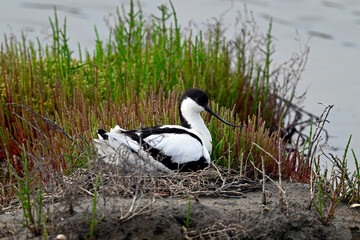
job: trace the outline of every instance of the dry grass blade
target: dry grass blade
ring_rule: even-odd
[[[196,232],[186,232],[186,239],[233,239],[237,239],[237,233],[241,233],[242,229],[241,225],[236,224],[232,224],[228,225],[223,223],[224,222],[217,221],[219,222],[216,222],[211,226],[205,229],[203,229],[200,233],[196,234]]]

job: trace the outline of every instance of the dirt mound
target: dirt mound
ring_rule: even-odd
[[[340,203],[336,212],[336,216],[331,226],[323,226],[314,208],[307,210],[309,195],[309,185],[286,181],[284,184],[287,191],[288,209],[282,213],[278,208],[278,190],[273,184],[267,183],[268,202],[266,206],[261,204],[261,190],[249,192],[242,198],[207,197],[192,198],[190,208],[190,224],[188,229],[184,228],[188,209],[188,199],[184,198],[171,197],[151,199],[147,198],[140,199],[134,204],[133,199],[123,198],[100,199],[97,206],[97,219],[104,215],[105,219],[95,227],[95,239],[352,239],[352,233],[349,227],[355,229],[360,227],[360,222],[355,209],[350,209],[344,204]],[[89,239],[90,228],[84,219],[84,215],[90,218],[91,212],[92,198],[83,196],[71,214],[61,201],[55,204],[55,229],[51,229],[51,223],[48,219],[49,239],[55,239],[57,234],[64,234],[69,239]],[[21,225],[22,217],[22,211],[18,210],[11,213],[1,213],[0,218],[0,239],[41,239],[31,235],[27,229]],[[136,205],[139,211],[127,218],[124,218],[130,207]]]

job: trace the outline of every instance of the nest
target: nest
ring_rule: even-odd
[[[155,197],[186,197],[190,195],[197,197],[210,197],[239,198],[244,197],[245,193],[261,189],[257,182],[244,177],[240,177],[237,171],[227,169],[213,165],[205,169],[194,172],[176,172],[166,173],[132,172],[125,171],[121,168],[105,164],[97,163],[86,169],[80,169],[71,175],[65,178],[68,186],[76,186],[89,194],[94,191],[94,185],[99,174],[99,182],[98,193],[107,196],[128,197],[132,197],[139,192],[143,195]]]

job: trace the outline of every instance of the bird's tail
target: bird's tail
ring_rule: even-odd
[[[167,168],[162,164],[154,159],[145,151],[140,147],[135,152],[129,145],[126,138],[126,130],[122,129],[118,126],[115,126],[115,128],[111,129],[109,133],[102,129],[99,129],[97,133],[98,133],[99,139],[94,139],[93,143],[97,150],[98,154],[98,159],[108,164],[112,164],[123,168],[128,171],[135,172],[143,171],[146,172],[171,172],[171,170]]]

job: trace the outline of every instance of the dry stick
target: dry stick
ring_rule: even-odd
[[[132,201],[131,205],[129,209],[124,216],[122,213],[122,209],[120,209],[120,215],[119,221],[126,221],[138,215],[140,215],[146,213],[145,209],[146,209],[150,206],[155,202],[155,198],[153,197],[152,196],[152,201],[141,208],[139,209],[140,202],[137,200],[139,200],[141,196],[139,196],[139,189],[141,182],[141,178],[139,177],[136,185],[135,194]],[[135,205],[136,201],[138,203]]]
[[[313,173],[314,175],[314,172],[311,168],[310,173],[310,200],[308,208],[308,210],[310,210],[312,205],[312,201],[314,198],[315,191],[314,188],[314,184],[315,184],[313,180],[314,178]],[[315,163],[316,165],[316,162]]]
[[[18,106],[25,109],[26,110],[34,114],[42,119],[50,125],[58,129],[59,129],[60,132],[64,134],[67,138],[73,142],[74,142],[74,140],[70,135],[66,133],[64,129],[55,122],[51,120],[50,119],[45,117],[33,110],[20,104],[16,103],[8,103],[5,105],[13,105]]]
[[[266,174],[266,177],[270,180],[278,187],[280,196],[279,195],[279,200],[280,210],[283,211],[283,198],[282,194],[284,194],[286,196],[286,192],[287,191],[283,190],[281,183],[281,176],[280,174],[279,178],[280,176],[279,181],[280,179],[279,183],[277,183],[268,176]],[[261,150],[273,159],[280,167],[281,169],[281,164],[279,159],[279,161],[268,152],[257,144],[253,142],[251,143]],[[287,213],[288,215],[288,203],[286,198],[285,196],[285,202]],[[253,166],[257,171],[262,172],[261,170],[257,168],[253,162],[251,160],[251,162]]]
[[[270,177],[269,176],[265,174],[265,177],[269,180],[275,185],[276,185],[277,188],[281,190],[284,195],[286,192],[287,191],[283,190],[281,186],[275,181]],[[262,174],[263,174],[263,171],[256,167],[253,161],[251,161],[251,163],[255,170],[256,170]]]
[[[320,135],[324,128],[324,126],[327,121],[328,116],[330,112],[334,105],[325,105],[325,108],[322,113],[318,120],[318,122],[317,126],[315,130],[314,137],[310,144],[308,151],[308,160],[310,164],[311,160],[311,159],[315,159],[315,155],[314,157],[316,151],[312,151],[312,149],[316,142],[315,150],[319,144],[321,140]],[[314,179],[317,179],[318,175],[313,176],[313,170],[311,169],[310,189],[310,199],[308,208],[310,211],[315,194],[315,190],[313,178],[314,176]]]
[[[292,101],[290,101],[282,97],[278,96],[275,97],[277,98],[284,102],[294,109],[294,111],[303,113],[307,115],[312,119],[319,119],[319,117],[305,110],[300,107],[299,107],[292,103]],[[300,122],[295,124],[297,125],[301,125],[302,123],[306,123],[310,120],[305,120],[307,121]]]
[[[218,189],[216,191],[223,189],[226,183],[226,181],[222,176],[222,175],[219,170],[217,166],[212,162],[211,163],[216,170],[218,174],[222,181],[222,186]]]
[[[260,146],[257,144],[253,142],[252,143],[252,144],[259,148],[261,150],[275,161],[276,161],[277,164],[278,162],[279,161],[268,152]]]
[[[230,166],[231,162],[230,159],[231,155],[230,157],[231,153],[231,149],[230,151],[231,147],[229,142],[229,144],[228,153],[229,151],[228,156],[228,179],[230,177],[231,171],[230,173],[231,169]]]
[[[279,185],[282,186],[282,173],[281,162],[282,164],[281,155],[281,149],[280,140],[279,143],[279,156],[277,164],[278,162],[278,173],[279,181]],[[279,200],[280,210],[282,213],[283,209],[283,196],[281,191],[279,189]]]
[[[49,151],[49,148],[47,142],[45,138],[45,136],[39,127],[34,125],[23,117],[18,114],[15,112],[13,112],[13,114],[22,120],[29,125],[29,126],[33,128],[40,133],[40,135],[45,145],[47,150]]]
[[[225,233],[225,234],[230,231],[238,231],[239,229],[238,227],[234,227],[232,228],[230,227],[225,229],[219,230],[215,230],[203,233],[201,233],[198,235],[194,237],[194,239],[198,237],[207,237],[212,235],[215,234]]]
[[[343,164],[342,164],[340,159],[336,156],[335,156],[331,153],[328,154],[332,157],[330,159],[324,152],[321,146],[320,147],[321,149],[323,154],[324,154],[326,158],[327,158],[336,166],[340,169],[341,173],[345,174],[344,175],[344,176],[349,183],[351,183],[351,180],[348,174],[348,172],[346,168],[344,168]]]
[[[286,192],[279,184],[267,175],[265,174],[265,177],[273,183],[279,190],[280,191],[286,196]],[[264,174],[260,169],[256,167],[253,161],[251,161],[252,166],[253,164],[254,169],[263,174]],[[285,197],[285,202],[287,213],[288,215],[288,203],[286,198]]]
[[[253,146],[252,144],[249,151],[249,153],[246,158],[244,165],[243,173],[245,177],[246,175],[246,167],[247,167],[250,156],[251,154],[252,156],[252,152]]]
[[[341,177],[342,175],[342,180],[339,181],[344,181],[346,180],[351,187],[353,186],[352,181],[350,177],[346,168],[338,157],[333,155],[334,154],[329,153],[329,154],[331,157],[331,158],[326,154],[321,146],[320,147],[320,148],[323,154],[327,159],[333,163],[333,168],[336,166],[340,171]]]
[[[357,211],[356,213],[350,222],[348,226],[349,229],[352,229],[353,227],[353,223],[355,219],[358,215],[359,214]]]
[[[263,156],[261,156],[262,168],[262,173],[263,177],[262,182],[262,204],[265,205],[266,205],[266,200],[265,185],[266,178],[265,175],[265,167],[264,160]]]
[[[90,192],[90,191],[83,188],[84,187],[79,186],[78,188],[80,189],[89,195],[93,197],[94,197],[94,194]]]
[[[313,140],[310,144],[310,146],[308,151],[308,155],[310,158],[313,154],[312,151],[313,145],[314,147],[315,142],[318,142],[320,135],[324,128],[324,126],[327,121],[327,119],[331,109],[332,109],[334,105],[326,105],[326,106],[318,121],[317,127],[316,127]]]
[[[80,138],[82,142],[86,144],[88,148],[90,145],[89,143],[81,134],[77,133],[76,132],[75,137],[76,137]]]
[[[183,238],[186,240],[191,240],[191,239],[188,235],[188,231],[184,225],[181,227],[181,229],[183,233]]]
[[[244,157],[244,153],[242,152],[240,156],[240,169],[239,173],[240,171],[239,180],[241,181],[243,173],[243,166],[244,162],[243,164]]]
[[[51,126],[53,127],[66,136],[69,140],[73,142],[78,146],[80,150],[84,151],[83,147],[81,146],[77,143],[74,140],[63,128],[54,121],[50,120],[50,119],[45,117],[33,110],[20,104],[16,103],[8,103],[5,105],[13,105],[18,106],[25,109],[26,110],[34,114],[43,120]],[[15,113],[16,116],[20,117],[19,115]]]

